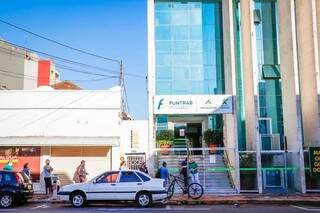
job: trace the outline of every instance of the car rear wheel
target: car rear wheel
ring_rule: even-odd
[[[14,202],[13,203],[14,199],[14,198],[12,194],[8,193],[3,193],[5,194],[0,195],[0,206],[3,208],[7,208],[12,207]]]
[[[141,207],[147,207],[151,206],[152,202],[152,198],[150,194],[146,192],[142,192],[138,194],[136,198],[136,203]]]
[[[71,203],[74,207],[79,208],[84,207],[86,203],[86,198],[84,194],[85,193],[80,192],[76,192],[72,194],[71,197]]]

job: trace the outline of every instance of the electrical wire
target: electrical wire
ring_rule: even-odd
[[[48,79],[46,78],[39,78],[35,76],[26,75],[21,73],[18,73],[10,71],[0,69],[0,75],[6,76],[8,77],[12,77],[20,79],[26,79],[38,81],[40,79]],[[64,79],[66,80],[74,82],[80,82],[78,83],[85,82],[93,82],[106,80],[110,79],[119,78],[116,76],[110,76],[108,77],[101,78],[89,79],[81,79],[77,80],[73,79]],[[60,80],[63,81],[65,80]]]
[[[73,64],[79,66],[86,67],[104,72],[106,72],[120,74],[120,72],[119,71],[107,69],[100,67],[84,63],[72,60],[67,59],[59,56],[54,55],[41,51],[40,51],[22,46],[17,44],[6,41],[3,41],[3,42],[16,47],[22,49],[26,51],[35,52],[39,54],[41,54],[57,60],[63,61],[67,63]],[[129,73],[123,73],[124,75],[134,77],[141,78],[145,78],[145,76]]]
[[[77,48],[71,46],[64,43],[60,42],[57,41],[39,34],[33,32],[18,26],[3,20],[4,19],[0,19],[0,23],[1,22],[5,24],[14,28],[32,35],[38,37],[42,39],[53,43],[64,47],[81,53],[85,54],[102,59],[118,63],[120,63],[121,60],[111,58],[103,56],[90,52]]]
[[[98,73],[84,70],[80,70],[72,67],[63,65],[58,63],[55,63],[56,67],[60,68],[64,70],[80,73],[85,74],[98,76],[105,77],[119,78],[119,76],[115,76],[103,74]],[[19,57],[19,54],[21,58],[25,58],[26,56],[25,54],[16,52],[14,53],[16,54],[12,56]],[[6,52],[1,50],[8,50],[8,49],[0,47],[0,51],[3,52],[8,53]],[[7,53],[11,55],[13,54]]]

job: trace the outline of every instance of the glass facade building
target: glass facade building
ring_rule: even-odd
[[[226,172],[232,186],[237,192],[281,193],[288,192],[320,192],[320,180],[312,175],[309,159],[309,147],[320,147],[320,79],[318,75],[320,54],[320,36],[314,32],[320,32],[320,3],[315,0],[299,0],[291,1],[269,0],[148,0],[149,100],[149,140],[154,143],[153,151],[157,163],[165,159],[183,157],[185,153],[174,149],[185,149],[188,141],[194,150],[191,154],[194,158],[209,162],[213,154],[219,157],[224,168],[219,168]],[[195,110],[180,112],[176,110],[179,104],[201,105],[197,98],[208,98],[203,104],[212,104],[209,100],[222,95],[232,97],[232,112],[219,114],[215,111],[200,113]],[[210,185],[210,180],[216,179],[214,165],[211,161],[212,165],[198,163],[204,172],[201,177],[201,181],[206,183],[205,189],[211,188],[214,192],[219,191],[219,186]],[[158,143],[158,133],[169,130],[173,131],[173,142],[169,156],[164,156]],[[213,137],[212,141],[220,141],[217,146],[222,150],[211,152],[210,145],[205,139],[208,129],[219,133],[220,139]],[[167,108],[159,113],[159,106]],[[176,105],[168,109],[169,104]],[[162,102],[166,98],[171,101]]]
[[[223,51],[222,18],[222,6],[220,1],[165,1],[159,0],[155,2],[155,40],[156,62],[156,94],[161,95],[178,95],[201,94],[224,94],[224,89]]]

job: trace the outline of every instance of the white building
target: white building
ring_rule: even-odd
[[[41,87],[36,90],[6,90],[0,91],[0,164],[4,164],[10,159],[14,159],[14,169],[21,170],[24,163],[29,162],[32,172],[34,181],[38,181],[44,163],[46,159],[50,159],[55,174],[59,175],[62,183],[66,183],[71,182],[76,168],[82,159],[86,161],[86,166],[90,178],[104,171],[112,169],[117,169],[119,165],[119,161],[117,156],[119,152],[121,128],[120,107],[120,87],[114,87],[108,90],[55,90]]]
[[[25,90],[37,88],[38,68],[38,58],[37,54],[15,47],[5,42],[0,40],[0,87],[4,87],[11,90],[18,90],[25,89]]]

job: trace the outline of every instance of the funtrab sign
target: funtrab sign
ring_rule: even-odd
[[[312,176],[320,176],[320,147],[310,147],[309,150],[310,167],[310,171]]]

